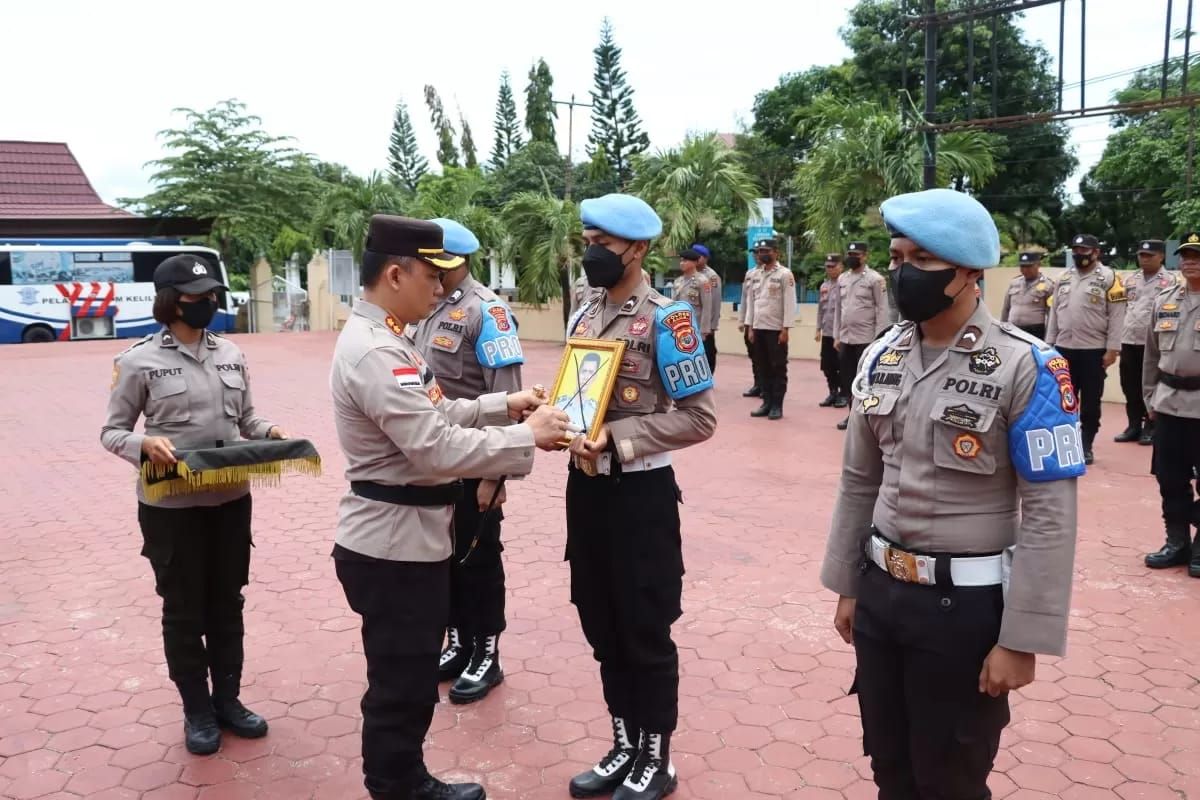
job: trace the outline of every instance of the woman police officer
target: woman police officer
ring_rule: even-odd
[[[267,722],[238,701],[243,660],[243,588],[248,582],[251,540],[251,498],[247,482],[222,484],[200,492],[148,500],[138,482],[138,518],[143,537],[142,553],[153,567],[156,589],[163,601],[163,640],[169,675],[180,691],[184,708],[186,747],[196,755],[218,751],[221,725],[244,737],[259,738],[267,733]],[[164,328],[128,348],[115,359],[107,418],[100,435],[103,447],[137,467],[146,461],[162,465],[175,463],[175,448],[213,446],[217,440],[287,438],[282,430],[256,414],[251,397],[244,357],[237,345],[206,330],[217,309],[217,291],[226,289],[213,275],[213,266],[199,256],[179,255],[164,260],[153,273],[156,292],[152,315]],[[145,433],[134,433],[135,422],[145,415]]]

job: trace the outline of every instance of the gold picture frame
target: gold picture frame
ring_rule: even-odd
[[[594,440],[604,421],[626,346],[626,342],[572,337],[567,340],[550,398],[552,404],[568,413],[574,426],[582,429],[588,440]],[[571,438],[567,437],[559,443],[569,447]]]

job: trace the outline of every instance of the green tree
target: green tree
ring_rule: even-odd
[[[464,159],[464,166],[468,169],[476,169],[479,167],[476,148],[469,124],[460,112],[460,123],[462,131],[461,143],[461,147]]]
[[[624,185],[631,179],[633,172],[632,159],[649,147],[649,136],[641,130],[641,121],[633,105],[633,91],[620,64],[622,50],[616,45],[610,20],[606,17],[603,22],[600,42],[594,51],[595,65],[594,80],[595,88],[591,91],[592,105],[592,130],[589,135],[587,152],[592,156],[601,145],[619,184]]]
[[[343,184],[330,186],[318,205],[311,221],[311,239],[320,246],[351,250],[357,259],[361,260],[370,217],[377,213],[403,214],[406,210],[405,193],[386,176],[375,171],[365,179],[355,178]]]
[[[562,197],[565,189],[565,163],[554,144],[540,141],[531,141],[512,155],[505,167],[494,172],[494,198],[491,204],[498,207],[522,192],[545,192],[554,197]]]
[[[212,221],[212,231],[207,241],[219,251],[232,272],[246,274],[255,258],[267,252],[281,228],[301,218],[320,188],[305,157],[290,144],[290,137],[271,136],[262,130],[260,118],[245,113],[245,105],[231,98],[203,112],[187,108],[175,109],[185,117],[185,126],[160,131],[168,155],[149,164],[156,169],[151,179],[155,189],[140,199],[122,198],[121,203],[149,216],[188,216]]]
[[[494,143],[491,155],[491,164],[494,169],[502,169],[514,153],[522,147],[522,140],[516,107],[511,87],[509,73],[506,71],[502,73],[494,122]]]
[[[431,122],[438,136],[439,143],[437,158],[442,167],[460,167],[458,151],[455,146],[455,132],[451,123],[445,113],[442,102],[435,88],[431,85],[425,85],[424,90],[425,101],[430,113]]]
[[[442,175],[427,175],[421,181],[414,201],[407,209],[407,214],[421,218],[448,218],[460,222],[471,230],[480,241],[480,251],[472,260],[472,270],[476,277],[485,281],[489,278],[486,258],[491,255],[502,255],[506,244],[506,234],[498,213],[482,202],[492,194],[491,178],[477,169],[447,168]]]
[[[529,82],[526,88],[525,126],[530,136],[531,142],[543,142],[557,147],[555,132],[555,120],[557,116],[557,108],[553,102],[553,77],[544,59],[540,59],[531,67],[528,77]]]
[[[418,179],[428,171],[428,162],[420,153],[406,104],[401,100],[396,107],[394,121],[389,146],[389,171],[394,182],[411,192],[416,191]]]
[[[577,207],[571,202],[552,196],[544,188],[542,192],[521,192],[506,203],[501,216],[509,237],[508,254],[516,268],[519,299],[524,302],[541,303],[551,298],[566,296],[571,266],[580,262],[582,250],[582,236]]]

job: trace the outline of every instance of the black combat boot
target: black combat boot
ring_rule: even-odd
[[[468,664],[449,691],[449,700],[455,704],[469,704],[485,698],[492,688],[503,682],[504,676],[501,668],[498,650],[498,635],[475,637],[473,650]]]
[[[677,786],[677,777],[669,756],[670,734],[649,733],[642,731],[638,755],[633,768],[620,786],[613,795],[613,800],[659,800],[673,793]]]
[[[818,403],[819,407],[831,407],[836,403],[838,396],[836,392],[831,390],[827,396],[823,400]]]
[[[1141,427],[1137,425],[1130,425],[1121,433],[1114,437],[1114,442],[1121,443],[1126,443],[1140,440],[1142,433]]]
[[[742,393],[742,397],[762,397],[762,391],[760,387],[756,384]]]
[[[781,419],[783,415],[782,408],[782,400],[774,402],[768,413],[768,419],[773,420]]]
[[[849,406],[849,402],[848,398],[844,395],[839,393],[836,398],[833,404],[833,408],[845,408]]]
[[[261,738],[268,733],[268,723],[264,718],[246,708],[238,699],[240,692],[240,673],[226,673],[213,676],[213,706],[216,718],[220,726],[230,729],[235,735],[244,738]]]
[[[837,429],[843,431],[847,430],[849,422],[849,416],[837,424]]]
[[[411,800],[486,800],[486,793],[481,785],[474,783],[448,784],[443,782],[432,776],[427,774],[424,779],[411,794]]]
[[[614,738],[613,748],[590,770],[575,777],[570,781],[569,790],[571,796],[575,798],[588,798],[611,794],[620,786],[632,769],[637,756],[637,748],[631,739],[627,721],[615,716],[612,721]]]
[[[1139,445],[1144,446],[1152,446],[1154,442],[1154,429],[1155,423],[1151,421],[1146,421],[1143,424],[1138,442]]]
[[[456,679],[468,665],[471,655],[470,637],[465,637],[458,628],[450,627],[447,633],[447,641],[445,649],[442,651],[439,662],[439,682]]]
[[[1196,540],[1193,544],[1191,551],[1191,557],[1188,568],[1188,576],[1195,578],[1200,578],[1200,532],[1198,532]]]
[[[1190,530],[1190,524],[1185,523],[1167,523],[1166,528],[1166,542],[1159,551],[1146,555],[1144,561],[1146,566],[1153,569],[1161,569],[1188,564],[1190,559],[1195,565],[1194,550],[1191,545]]]
[[[207,755],[215,753],[220,749],[221,735],[210,696],[206,679],[177,684],[184,706],[184,723],[185,745],[188,752],[197,755]]]
[[[751,412],[749,416],[757,418],[767,417],[773,406],[773,402],[770,395],[764,393],[762,396],[763,401],[760,407]]]

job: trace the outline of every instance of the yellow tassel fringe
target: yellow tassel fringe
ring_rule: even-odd
[[[193,471],[182,461],[174,465],[159,465],[147,462],[141,466],[142,485],[144,496],[149,502],[156,502],[166,497],[218,490],[239,485],[247,482],[256,487],[273,487],[280,486],[284,473],[296,473],[313,476],[320,476],[322,471],[320,456],[225,467],[211,470]],[[173,469],[178,472],[179,478],[151,483],[146,483],[147,478],[162,478]]]

